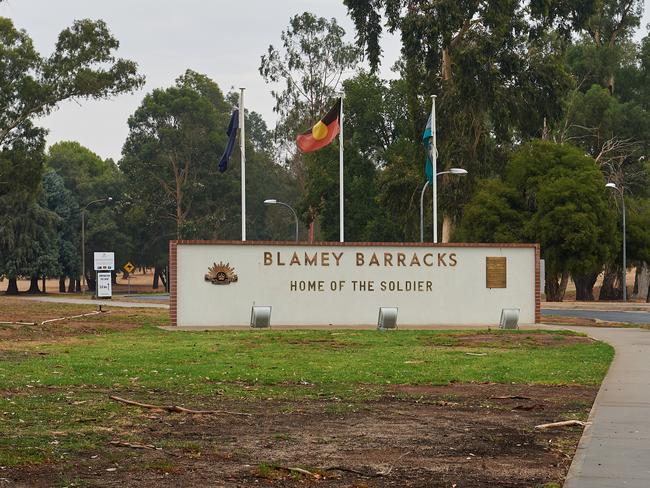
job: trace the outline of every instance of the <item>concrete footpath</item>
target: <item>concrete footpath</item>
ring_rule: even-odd
[[[615,347],[616,355],[597,396],[568,474],[563,488],[616,488],[621,487],[650,488],[650,331],[630,328],[597,328],[548,326],[554,328],[564,328],[586,333]]]

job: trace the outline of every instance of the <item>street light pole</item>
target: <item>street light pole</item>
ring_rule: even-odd
[[[298,242],[299,238],[299,224],[297,214],[293,208],[289,205],[285,203],[281,202],[276,199],[267,199],[263,202],[268,205],[280,205],[285,207],[289,209],[292,213],[294,217],[295,223],[295,241]]]
[[[85,211],[93,204],[101,202],[109,202],[109,203],[113,200],[112,197],[106,197],[108,198],[99,199],[92,201],[85,205],[81,211],[81,219],[82,225],[81,232],[82,238],[81,243],[82,265],[82,276],[83,282],[81,287],[82,291],[82,295],[85,294],[85,288],[87,288],[87,282],[85,272]]]
[[[420,242],[424,242],[424,196],[427,189],[429,185],[429,181],[427,180],[424,185],[421,192],[420,205]],[[468,173],[467,170],[460,168],[452,168],[447,171],[437,172],[435,177],[445,174],[465,175]],[[434,218],[434,239],[434,243],[437,242],[437,222]],[[436,196],[434,192],[434,199],[433,206],[435,210],[437,207]],[[435,192],[435,185],[434,190]]]
[[[626,263],[626,216],[624,196],[622,189],[618,188],[614,183],[608,183],[604,186],[614,189],[618,191],[621,197],[622,207],[622,221],[623,243],[623,268],[622,275],[623,297],[623,301],[626,302],[627,301],[626,278],[626,270],[627,272]]]

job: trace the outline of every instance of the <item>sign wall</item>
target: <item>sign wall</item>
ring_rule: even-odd
[[[173,325],[185,326],[249,326],[252,305],[272,306],[271,325],[312,326],[376,325],[379,307],[398,307],[398,325],[419,325],[498,324],[502,308],[520,308],[520,323],[535,323],[539,318],[539,248],[535,245],[495,244],[424,245],[331,243],[313,245],[248,241],[244,242],[172,241],[170,245],[171,311]]]

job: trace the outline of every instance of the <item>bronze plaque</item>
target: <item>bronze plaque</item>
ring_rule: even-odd
[[[506,288],[506,257],[486,257],[486,288]]]

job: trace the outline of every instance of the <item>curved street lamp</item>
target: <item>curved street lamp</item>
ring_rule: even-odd
[[[420,242],[424,242],[424,197],[426,190],[429,185],[429,181],[427,180],[424,185],[421,192],[420,205]],[[436,177],[444,174],[465,175],[469,172],[462,168],[452,168],[448,170],[436,173]],[[436,187],[434,187],[434,206],[437,210],[437,196],[435,192]],[[437,232],[434,233],[437,239]],[[436,221],[433,225],[437,225]]]
[[[624,196],[622,189],[618,188],[615,183],[609,182],[605,186],[605,187],[616,190],[620,194],[621,198],[622,206],[622,221],[623,243],[623,273],[622,277],[623,295],[623,301],[626,302],[627,301],[626,280],[626,216]]]
[[[87,289],[87,282],[85,272],[85,211],[92,205],[96,203],[105,202],[109,203],[113,201],[113,198],[109,196],[105,198],[95,200],[90,202],[83,207],[81,211],[81,221],[82,241],[81,245],[82,261],[82,273],[83,279],[82,294],[86,294],[85,293],[84,285]]]
[[[294,217],[295,221],[295,241],[298,242],[299,238],[299,227],[298,218],[296,213],[294,209],[289,205],[285,203],[281,202],[276,199],[266,199],[263,204],[272,205],[280,205],[285,207],[289,209],[292,213]]]

